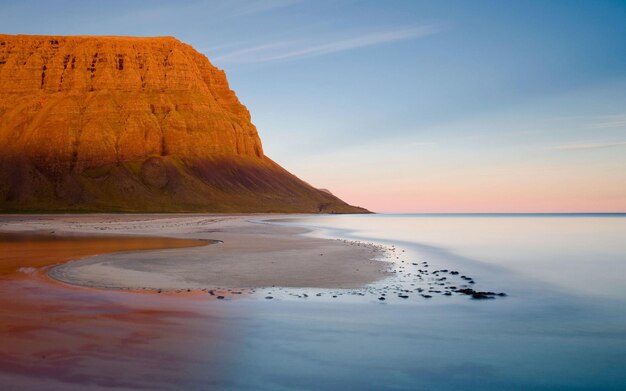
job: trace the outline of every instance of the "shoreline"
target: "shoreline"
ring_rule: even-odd
[[[104,238],[113,236],[180,239],[211,241],[215,244],[192,247],[107,253],[69,261],[46,270],[50,279],[70,285],[104,289],[112,289],[144,292],[149,291],[206,291],[220,289],[252,289],[269,287],[346,289],[363,287],[388,276],[388,263],[382,260],[383,249],[377,245],[357,246],[339,240],[311,238],[301,235],[312,230],[273,224],[265,220],[287,217],[292,215],[247,214],[243,215],[183,214],[179,215],[137,214],[100,214],[96,215],[20,215],[0,216],[0,232],[47,233],[52,236],[68,239],[87,236]]]

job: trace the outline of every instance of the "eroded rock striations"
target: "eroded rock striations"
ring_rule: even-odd
[[[360,208],[352,207],[329,193],[315,189],[291,174],[264,155],[261,142],[247,110],[229,87],[224,72],[213,66],[206,57],[175,38],[26,36],[0,35],[0,211],[151,211],[258,212],[366,212]]]

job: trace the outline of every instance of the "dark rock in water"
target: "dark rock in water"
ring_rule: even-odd
[[[461,293],[467,295],[472,296],[473,299],[491,299],[496,298],[493,296],[500,295],[490,291],[476,291],[470,288],[466,288],[462,289],[459,289],[454,292]]]
[[[457,275],[460,273],[457,271],[450,271],[450,274],[453,275]]]
[[[498,293],[497,296],[499,296],[503,297],[507,296],[507,294],[502,292]]]
[[[471,295],[473,299],[493,299],[494,297],[490,295],[488,295],[482,292],[476,292]]]
[[[223,299],[226,297],[219,295],[218,294],[217,299]]]
[[[402,298],[405,299],[410,297],[408,295],[400,294],[397,296],[400,298]]]
[[[430,295],[424,294],[420,295],[424,298],[425,298],[429,299],[427,298],[432,298],[432,296]]]
[[[273,299],[273,297],[271,296],[266,296],[265,299]]]
[[[386,299],[386,298],[381,296],[381,297],[378,298],[379,301],[385,301]]]
[[[451,292],[445,292],[444,295],[449,296],[451,296]]]

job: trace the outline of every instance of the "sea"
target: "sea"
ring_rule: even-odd
[[[84,342],[61,358],[71,366],[46,364],[30,358],[12,357],[13,367],[0,374],[31,374],[30,382],[4,376],[4,383],[24,384],[24,389],[42,383],[49,389],[108,389],[117,387],[133,389],[320,390],[626,390],[626,214],[377,214],[297,216],[260,222],[310,228],[308,235],[358,243],[375,243],[389,250],[382,259],[390,271],[389,277],[361,289],[344,290],[265,288],[245,298],[204,301],[159,296],[159,306],[177,309],[166,313],[157,312],[153,295],[136,295],[120,292],[107,293],[54,291],[45,293],[57,304],[64,299],[67,306],[78,305],[108,322],[76,319],[71,323],[82,336],[66,335],[62,338],[84,338]],[[107,348],[94,348],[103,332],[109,333]],[[458,291],[462,289],[489,293],[481,298]]]
[[[253,325],[245,334],[247,343],[238,365],[246,374],[238,380],[243,387],[274,389],[454,390],[626,390],[626,214],[378,214],[373,215],[328,215],[289,219],[280,223],[313,228],[312,235],[335,239],[371,242],[394,248],[397,255],[386,260],[396,266],[403,264],[421,270],[426,261],[430,270],[455,270],[473,280],[472,289],[507,294],[490,299],[474,299],[467,295],[430,293],[431,298],[405,292],[402,299],[387,290],[387,301],[378,301],[380,290],[350,300],[328,300],[321,302],[296,300],[258,305],[240,304],[255,314]],[[398,276],[372,285],[376,287],[397,286]],[[405,271],[400,287],[415,289]]]

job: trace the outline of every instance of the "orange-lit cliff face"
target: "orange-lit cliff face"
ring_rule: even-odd
[[[204,55],[174,38],[13,36],[0,34],[0,210],[91,210],[268,212],[272,211],[301,212],[361,212],[333,196],[310,187],[264,156],[261,143],[248,111],[229,88],[224,72],[213,66]]]

